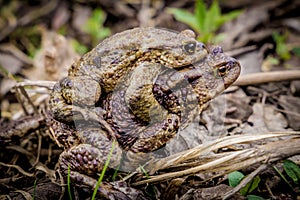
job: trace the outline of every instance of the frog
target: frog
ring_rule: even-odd
[[[195,39],[195,33],[190,30],[179,32],[163,29],[148,27],[146,28],[135,28],[114,35],[106,39],[72,65],[69,69],[68,76],[56,83],[51,93],[49,104],[55,124],[53,135],[59,145],[65,148],[58,161],[60,171],[65,175],[69,174],[71,179],[75,182],[94,187],[97,182],[95,178],[103,170],[106,160],[110,159],[109,168],[124,171],[131,171],[149,160],[152,156],[152,152],[158,150],[174,137],[180,128],[185,126],[194,115],[200,114],[202,108],[212,99],[232,84],[239,75],[241,66],[237,60],[224,54],[222,48],[217,46],[208,47]],[[141,193],[123,182],[103,182],[98,190],[105,198],[127,198],[132,199],[143,198]]]

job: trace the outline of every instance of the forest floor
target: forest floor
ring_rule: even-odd
[[[206,1],[206,20],[204,27],[194,26],[190,17],[173,14],[180,11],[172,8],[180,8],[190,12],[194,18],[195,1],[130,1],[126,0],[108,1],[72,1],[0,1],[0,158],[0,199],[69,199],[68,186],[57,169],[58,157],[64,150],[54,142],[51,130],[47,123],[49,94],[55,82],[66,76],[68,67],[105,38],[116,33],[135,27],[159,27],[180,31],[187,29],[193,29],[202,41],[209,45],[214,44],[220,45],[227,54],[239,60],[242,66],[241,74],[238,80],[210,104],[193,125],[178,133],[181,137],[171,145],[166,147],[170,157],[156,160],[152,168],[145,166],[146,174],[135,173],[126,178],[126,183],[142,192],[140,198],[157,199],[299,199],[300,165],[300,80],[300,1],[282,0],[259,1],[255,0],[240,0],[220,1],[218,7],[222,13],[211,9],[212,1]],[[75,199],[91,199],[93,189],[71,183],[71,196]],[[231,20],[220,17],[237,11],[237,16]],[[116,179],[123,180],[127,174],[120,173]],[[188,20],[184,22],[179,21],[180,16]],[[221,24],[213,19],[226,20]],[[108,173],[105,182],[112,178]],[[186,150],[179,153],[179,149]]]

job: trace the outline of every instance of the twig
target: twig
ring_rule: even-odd
[[[297,80],[297,79],[300,80],[300,70],[288,70],[286,71],[282,71],[266,72],[256,73],[244,75],[240,76],[237,80],[233,85],[242,86],[248,85],[261,84],[265,83],[282,81]]]
[[[13,168],[17,169],[18,171],[24,175],[30,177],[32,177],[36,174],[32,173],[29,173],[22,169],[20,166],[16,165],[8,164],[1,162],[0,161],[0,165]]]
[[[24,96],[27,101],[27,102],[32,108],[35,114],[38,114],[38,111],[36,107],[31,100],[29,96],[24,88],[25,87],[20,87],[18,88],[20,93]],[[19,103],[22,104],[26,104],[25,103],[24,101],[20,101]],[[25,109],[27,107],[24,105]],[[29,112],[27,111],[26,111],[27,113]]]
[[[252,46],[248,46],[236,49],[229,51],[224,52],[226,53],[226,55],[234,57],[232,56],[235,56],[251,51],[256,49],[258,47],[255,45],[250,45]]]
[[[24,81],[16,83],[16,87],[32,86],[44,87],[48,89],[52,89],[56,82],[54,81],[36,81],[24,80]]]
[[[0,45],[0,50],[3,51],[4,51],[16,56],[19,59],[26,64],[31,65],[33,65],[33,61],[30,59],[28,55],[27,55],[14,45],[9,43],[4,44]]]

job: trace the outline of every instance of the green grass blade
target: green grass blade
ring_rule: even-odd
[[[240,194],[244,196],[249,193],[250,193],[254,190],[258,188],[258,186],[261,180],[259,176],[254,177],[250,182],[249,182],[240,190]]]
[[[140,165],[139,167],[143,173],[144,173],[147,178],[151,178],[150,177],[148,173],[144,168],[144,167]]]
[[[275,170],[280,176],[288,185],[291,189],[293,189],[292,185],[291,185],[282,173],[278,170],[276,166],[273,166],[273,167]]]
[[[116,181],[114,180],[116,179],[120,166],[119,164],[117,168],[116,168],[112,177],[112,181]]]
[[[110,160],[112,156],[112,154],[116,144],[116,141],[114,140],[108,156],[104,166],[102,170],[101,174],[99,178],[95,188],[93,192],[92,198],[90,199],[94,200],[96,197],[97,192],[100,185],[104,177],[106,171],[108,167]]]
[[[72,200],[71,188],[70,184],[71,186],[70,175],[70,164],[68,164],[68,168],[67,183],[68,191],[69,199]]]
[[[83,30],[91,36],[92,42],[94,46],[97,44],[98,44],[99,40],[103,39],[110,35],[111,33],[110,29],[106,27],[104,27],[104,23],[106,19],[106,13],[101,9],[95,9],[92,14],[83,27]]]
[[[259,196],[253,195],[247,195],[247,200],[265,200],[265,199]]]
[[[33,195],[32,199],[34,200],[35,199],[36,191],[36,184],[37,180],[35,180],[34,183],[34,188]]]

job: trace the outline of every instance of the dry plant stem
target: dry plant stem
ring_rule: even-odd
[[[32,197],[30,193],[23,190],[18,190],[14,191],[17,192],[21,194],[24,199],[31,199]]]
[[[20,88],[22,87],[17,87],[16,90],[16,97],[21,106],[23,111],[24,111],[25,115],[29,115],[29,113],[26,108],[25,104],[24,106],[24,101],[23,103],[20,93],[21,95]]]
[[[220,158],[211,162],[206,163],[202,165],[198,166],[188,169],[180,171],[167,173],[155,176],[150,176],[150,179],[145,180],[134,183],[131,185],[139,185],[143,184],[156,182],[168,180],[168,179],[180,177],[185,176],[192,174],[198,173],[202,171],[209,171],[209,169],[212,169],[221,164],[224,163],[228,162],[236,157],[241,154],[243,154],[247,151],[242,150],[244,151],[236,152],[232,153],[232,154],[222,158]]]
[[[11,145],[13,146],[7,146],[6,149],[10,149],[19,152],[21,154],[26,155],[31,165],[37,169],[46,173],[50,178],[54,179],[55,175],[55,170],[50,169],[45,165],[39,161],[37,162],[36,163],[37,157],[35,155],[21,147],[16,145]]]
[[[35,114],[38,114],[38,111],[36,107],[31,100],[29,96],[24,88],[25,87],[20,87],[18,88],[20,92],[21,94],[22,92],[22,94],[25,98],[27,101],[27,102],[32,108]],[[21,101],[20,104],[24,104],[26,102]],[[24,107],[26,107],[25,104]],[[28,111],[27,112],[28,114]]]
[[[267,167],[267,165],[265,164],[260,165],[256,170],[255,170],[241,181],[235,188],[225,194],[222,199],[225,200],[231,198],[235,193],[239,192],[239,190],[246,186],[252,179],[262,171],[266,169]]]
[[[165,158],[159,159],[153,162],[149,165],[144,168],[147,170],[149,170],[149,174],[153,174],[154,172],[175,166],[179,164],[188,161],[186,160],[196,159],[200,156],[206,155],[210,152],[217,149],[235,144],[249,142],[268,138],[277,137],[287,136],[290,135],[299,134],[299,132],[273,132],[269,133],[256,135],[239,135],[224,137],[218,139],[205,144],[199,145],[199,146],[189,150],[172,155]]]
[[[59,182],[57,181],[60,180],[61,192],[61,194],[59,200],[63,199],[63,197],[66,192],[66,185],[67,185],[64,180],[64,178],[60,171],[58,169],[57,171],[59,178],[58,179],[59,180],[53,181],[56,182],[54,183]]]
[[[267,83],[272,82],[286,81],[293,80],[300,80],[300,70],[288,70],[286,71],[282,71],[266,72],[249,74],[240,76],[237,80],[233,85],[241,86],[250,85]]]
[[[276,199],[276,198],[273,193],[268,183],[266,181],[265,184],[266,188],[270,195],[271,199]]]
[[[19,153],[30,157],[35,158],[35,156],[33,155],[34,154],[26,150],[22,147],[18,145],[10,145],[12,146],[7,146],[6,149],[14,150],[15,151],[19,152]]]
[[[45,15],[46,15],[51,12],[55,9],[58,3],[58,1],[57,0],[53,0],[51,1],[50,1],[44,5],[37,9],[33,10],[25,15],[19,20],[18,24],[21,25],[25,25],[36,19],[40,18]]]
[[[10,43],[8,43],[0,45],[0,50],[6,52],[10,53],[10,54],[14,55],[23,62],[29,65],[33,65],[33,61],[23,52],[14,45]]]
[[[36,81],[24,80],[24,81],[16,83],[16,87],[32,86],[44,87],[49,89],[53,89],[53,85],[54,86],[56,82],[54,81]]]
[[[270,82],[274,82],[291,80],[295,80],[299,79],[300,81],[300,70],[289,70],[287,71],[283,71],[267,72],[255,73],[251,74],[241,75],[233,85],[242,86],[246,85],[261,84]],[[54,81],[36,81],[24,80],[26,81],[16,83],[16,86],[34,86],[45,87],[51,90],[56,82]]]
[[[283,113],[292,115],[296,117],[300,117],[300,114],[292,111],[282,110],[284,109],[275,108],[275,110],[276,110]]]
[[[16,121],[11,121],[13,122],[9,125],[11,126],[5,127],[0,129],[0,139],[1,137],[4,141],[10,142],[12,138],[12,136],[17,136],[21,138],[22,137],[31,131],[38,129],[41,126],[45,124],[45,118],[42,116],[38,115],[33,117],[29,116],[28,116]]]
[[[243,47],[229,51],[224,52],[226,53],[226,55],[230,56],[234,57],[232,56],[237,56],[237,55],[245,53],[256,49],[257,47],[256,45],[253,45],[249,46]]]
[[[35,176],[35,173],[29,173],[23,170],[20,166],[16,165],[8,164],[0,162],[0,165],[13,168],[17,169],[20,173],[26,176],[31,177]]]
[[[176,195],[181,187],[181,186],[185,181],[187,179],[183,178],[177,178],[170,181],[170,182],[165,190],[165,191],[162,192],[162,198],[160,199],[176,199]]]
[[[35,167],[36,167],[36,166],[39,162],[41,149],[42,143],[42,137],[38,132],[38,145],[37,154],[34,164],[31,166]]]
[[[252,136],[248,135],[248,141],[258,140],[261,139],[275,137],[290,136],[289,140],[282,140],[265,144],[248,149],[237,151],[232,152],[224,157],[220,158],[214,154],[211,155],[212,158],[217,157],[217,159],[207,163],[188,169],[176,172],[164,173],[165,174],[150,176],[149,179],[144,180],[134,183],[134,185],[138,185],[168,180],[169,179],[188,175],[197,173],[216,172],[226,171],[228,173],[232,171],[238,170],[243,168],[254,164],[268,161],[271,162],[285,158],[290,156],[295,155],[300,153],[300,145],[299,147],[300,137],[299,139],[300,133],[298,132],[289,132],[291,133],[273,134],[264,134],[264,137],[253,135]],[[165,166],[169,166],[174,167],[177,163],[175,159],[170,159],[171,161],[164,165],[166,163],[158,163]],[[226,146],[225,144],[232,139],[233,136],[225,137],[225,139],[221,142],[225,142],[221,146]],[[239,138],[235,137],[236,141],[235,144],[248,142],[247,141],[245,136],[243,140],[239,140]],[[193,157],[194,159],[201,160],[202,153],[198,151],[198,155]],[[191,161],[191,158],[187,157],[181,161]],[[196,148],[192,149],[187,152],[195,151],[197,152]],[[184,157],[184,153],[181,155],[176,154],[179,157]],[[172,160],[176,162],[172,165]],[[165,161],[172,155],[163,160]],[[217,143],[216,146],[220,146]]]

